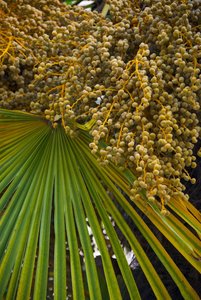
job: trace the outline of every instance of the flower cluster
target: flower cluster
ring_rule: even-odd
[[[134,182],[131,192],[136,193],[145,188],[149,199],[160,198],[163,205],[174,193],[183,193],[184,189],[180,179],[195,181],[188,174],[187,167],[196,167],[193,148],[199,137],[200,131],[199,116],[200,118],[201,78],[200,68],[201,62],[201,38],[200,29],[201,9],[198,1],[173,0],[146,0],[142,1],[116,0],[107,0],[110,8],[108,19],[95,12],[88,12],[79,7],[69,7],[56,0],[44,1],[12,0],[6,2],[0,0],[0,15],[2,20],[0,26],[0,107],[11,109],[19,109],[43,115],[56,127],[60,121],[68,134],[73,134],[77,127],[92,124],[91,133],[93,140],[89,145],[93,153],[98,155],[102,163],[112,162],[122,167],[128,167],[135,170],[138,179]],[[104,141],[104,147],[100,147],[100,141]]]

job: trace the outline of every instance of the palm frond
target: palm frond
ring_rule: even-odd
[[[171,257],[140,215],[133,207],[128,200],[130,196],[130,185],[135,179],[134,174],[128,170],[122,172],[113,165],[101,166],[88,147],[90,136],[88,132],[78,128],[75,137],[68,136],[60,124],[56,129],[40,117],[21,112],[0,109],[0,236],[0,299],[46,299],[49,284],[48,280],[52,275],[54,282],[54,299],[66,299],[71,295],[73,299],[107,299],[99,271],[95,260],[94,253],[88,229],[88,223],[100,251],[108,299],[122,299],[121,285],[116,275],[103,231],[104,229],[109,240],[110,246],[116,258],[123,280],[131,299],[141,299],[134,277],[126,259],[122,246],[111,220],[113,220],[128,242],[136,257],[157,299],[171,299],[168,291],[134,233],[129,226],[115,204],[117,202],[134,223],[158,257],[178,287],[184,299],[199,299],[199,297],[177,266]],[[165,216],[161,214],[160,203],[156,201],[151,203],[143,194],[141,198],[137,197],[133,199],[134,203],[186,259],[196,270],[201,271],[201,250],[199,236],[201,231],[200,214],[192,205],[182,199],[172,199],[169,204],[170,214]],[[51,248],[54,256],[52,267]]]

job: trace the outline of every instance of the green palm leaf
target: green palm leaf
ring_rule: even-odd
[[[39,117],[20,112],[0,109],[0,208],[1,212],[0,227],[0,299],[46,299],[49,284],[48,279],[53,276],[54,284],[54,299],[65,299],[71,294],[74,299],[122,299],[121,288],[113,267],[110,253],[103,232],[103,227],[106,232],[112,250],[116,257],[123,281],[127,289],[131,299],[141,299],[135,280],[127,261],[117,234],[111,220],[114,220],[116,225],[125,237],[134,253],[157,299],[171,299],[166,288],[136,237],[117,208],[115,202],[130,216],[136,226],[152,248],[173,279],[185,299],[200,299],[196,293],[157,238],[148,227],[142,218],[129,203],[127,199],[130,195],[130,185],[135,179],[135,175],[128,170],[124,172],[117,169],[114,165],[100,166],[96,158],[91,153],[88,146],[90,139],[88,132],[78,128],[75,137],[68,136],[60,125],[56,128],[52,128],[51,124]],[[164,217],[160,211],[160,204],[156,202],[150,202],[142,196],[133,200],[135,204],[197,270],[201,270],[200,239],[182,223],[182,219],[200,235],[200,214],[192,207],[177,199],[173,199],[168,206],[176,213]],[[93,249],[88,229],[88,223],[91,229],[101,255],[106,290],[95,260]],[[183,205],[178,213],[179,203]],[[52,263],[52,247],[54,259]]]

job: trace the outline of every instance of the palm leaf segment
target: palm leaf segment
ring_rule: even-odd
[[[54,282],[54,299],[66,299],[68,294],[72,294],[73,299],[122,299],[121,289],[114,270],[103,233],[103,227],[106,232],[120,269],[122,277],[131,299],[140,299],[140,295],[133,276],[127,262],[116,232],[111,222],[111,217],[129,243],[150,285],[158,299],[171,299],[167,290],[140,244],[112,200],[115,199],[122,208],[131,218],[163,264],[179,288],[184,299],[199,299],[199,297],[190,285],[169,255],[139,215],[128,202],[126,197],[130,195],[130,185],[136,177],[129,171],[122,172],[112,165],[101,167],[88,148],[90,137],[86,131],[78,129],[76,138],[69,137],[61,126],[53,128],[43,119],[29,114],[15,111],[0,110],[0,207],[1,211],[0,230],[0,299],[35,299],[47,299],[48,279],[52,275]],[[162,215],[160,211],[160,204],[156,202],[150,202],[142,197],[133,200],[137,206],[197,270],[201,270],[200,240],[177,218],[177,214],[192,228],[200,235],[201,231],[199,219],[200,215],[191,204],[180,199],[172,199],[169,204],[171,210],[176,214]],[[101,255],[105,281],[107,289],[103,289],[102,281],[97,269],[86,221],[87,219]],[[54,247],[54,257],[53,274],[51,275],[51,243]],[[80,250],[84,256],[84,271],[81,261]],[[70,255],[68,262],[67,248]],[[72,280],[66,280],[70,276]]]

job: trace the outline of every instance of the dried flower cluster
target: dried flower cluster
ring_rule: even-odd
[[[93,153],[97,153],[104,164],[111,161],[123,167],[128,167],[135,170],[138,180],[133,183],[132,192],[136,193],[143,188],[147,190],[147,195],[150,199],[159,196],[163,205],[175,193],[182,193],[184,188],[180,181],[181,177],[192,182],[186,168],[196,166],[193,148],[200,135],[199,116],[201,93],[201,37],[200,28],[201,12],[200,1],[170,0],[146,0],[142,1],[112,0],[106,1],[110,6],[109,17],[105,18],[96,12],[87,12],[79,7],[72,7],[61,4],[56,0],[32,0],[0,1],[0,107],[11,109],[18,109],[44,115],[55,127],[60,120],[67,133],[73,134],[77,127],[90,127],[93,140],[90,146]],[[102,139],[105,143],[106,147],[99,147]]]

